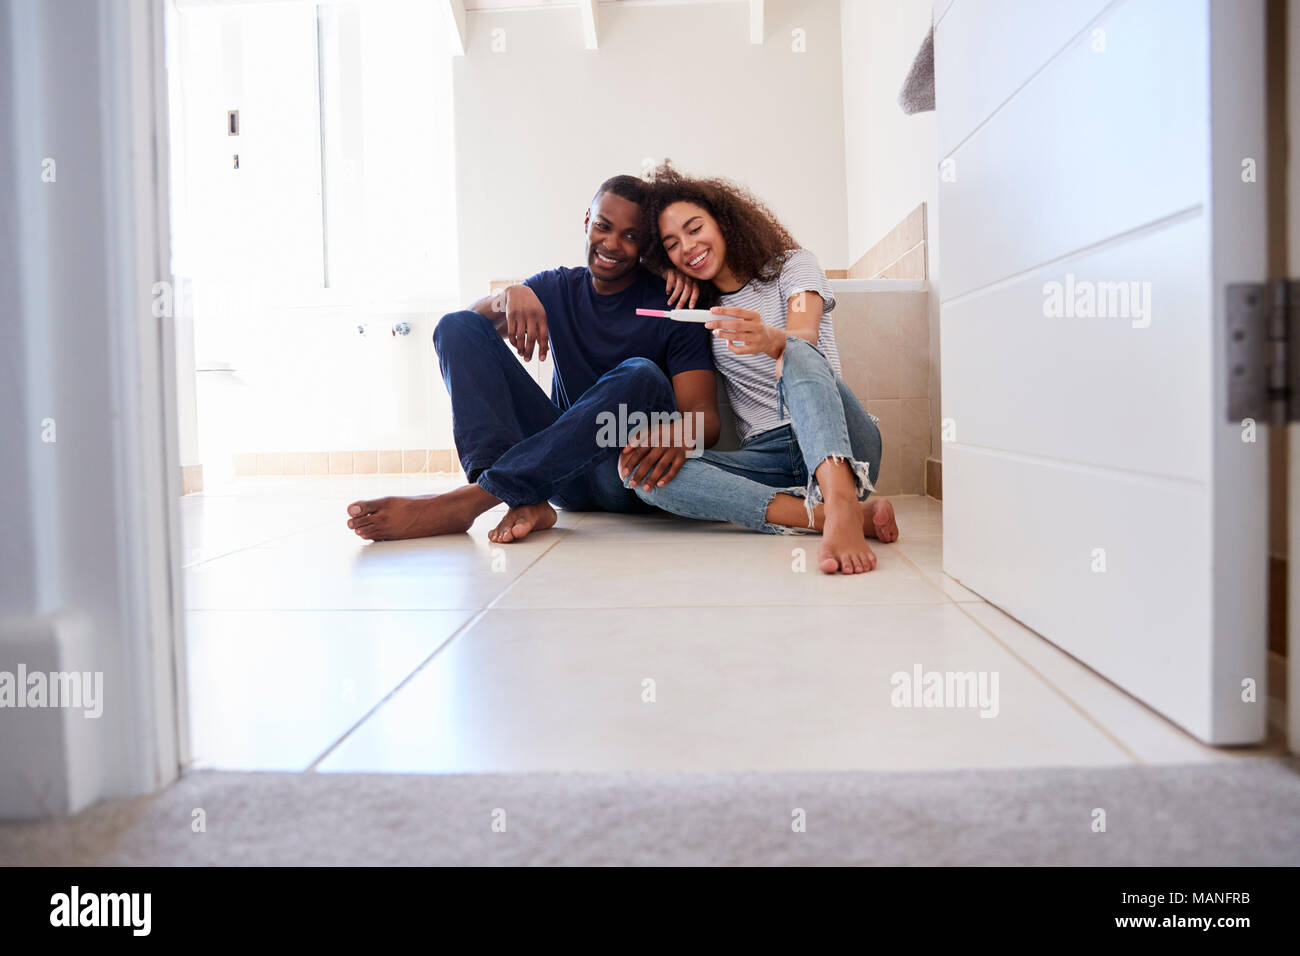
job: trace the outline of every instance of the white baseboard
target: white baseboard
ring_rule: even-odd
[[[81,708],[10,706],[0,708],[0,819],[27,819],[69,815],[78,812],[99,797],[102,785],[102,746],[97,719]],[[0,672],[10,675],[11,687],[27,701],[26,688],[14,686],[21,668],[27,675],[80,672],[92,672],[97,660],[89,619],[79,614],[61,612],[47,615],[0,618]]]

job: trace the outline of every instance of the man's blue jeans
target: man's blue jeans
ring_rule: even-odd
[[[823,500],[814,472],[828,458],[848,460],[855,474],[859,500],[865,500],[873,490],[881,464],[882,441],[877,425],[842,379],[836,376],[824,356],[807,341],[791,337],[787,343],[778,391],[779,400],[789,411],[791,423],[753,435],[736,451],[705,451],[699,458],[687,460],[670,484],[643,492],[638,484],[635,492],[644,502],[689,518],[732,522],[764,533],[797,534],[801,529],[766,522],[766,511],[774,495],[782,492],[804,499],[811,528],[813,508]]]
[[[434,331],[434,342],[445,384],[451,397],[454,438],[467,479],[512,507],[550,500],[565,509],[640,512],[653,510],[622,485],[616,470],[621,447],[602,447],[598,442],[601,412],[617,415],[620,406],[649,413],[676,411],[675,394],[666,375],[652,360],[631,357],[603,376],[568,409],[561,411],[537,384],[487,318],[467,309],[443,316]]]

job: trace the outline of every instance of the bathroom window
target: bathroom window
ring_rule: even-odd
[[[411,1],[374,4],[354,2],[184,6],[169,14],[168,58],[171,101],[173,272],[193,278],[211,302],[217,295],[288,307],[384,303],[395,310],[458,297],[451,67],[437,5]],[[230,117],[238,112],[238,137],[230,136]]]
[[[458,290],[455,219],[454,127],[450,60],[446,54],[445,26],[434,5],[422,3],[370,4],[347,2],[316,5],[319,99],[322,261],[322,286],[361,291],[370,301],[439,300],[456,298]]]

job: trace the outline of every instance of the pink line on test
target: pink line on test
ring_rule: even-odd
[[[637,315],[661,317],[669,317],[670,313],[666,311],[660,310],[638,308],[636,312]]]

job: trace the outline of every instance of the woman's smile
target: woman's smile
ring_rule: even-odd
[[[685,260],[684,265],[690,271],[696,273],[700,273],[704,272],[711,259],[710,249],[706,248],[696,253],[693,257]]]

